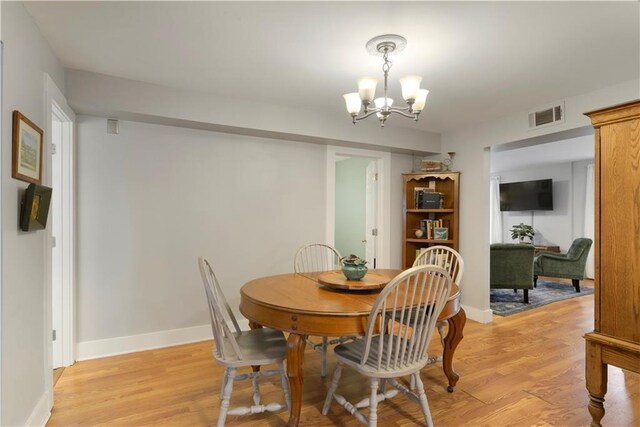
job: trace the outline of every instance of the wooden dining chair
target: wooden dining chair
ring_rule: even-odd
[[[326,416],[334,399],[361,422],[370,426],[377,426],[377,404],[396,395],[400,392],[413,401],[420,404],[427,427],[433,425],[432,419],[423,383],[420,377],[420,370],[427,364],[428,356],[427,349],[439,316],[447,301],[452,283],[451,277],[445,269],[432,265],[414,267],[401,273],[389,282],[376,299],[369,315],[364,339],[339,345],[334,350],[338,363],[322,411]],[[336,393],[344,365],[352,368],[370,380],[370,396],[355,404],[348,401],[341,395]],[[406,375],[411,375],[417,385],[417,393],[412,391],[395,379]],[[359,409],[369,408],[368,419]],[[385,390],[388,383],[393,389]]]
[[[296,253],[294,259],[294,271],[299,274],[316,273],[337,270],[341,270],[340,259],[342,258],[339,252],[334,248],[328,245],[320,243],[312,243],[302,246]],[[329,340],[328,337],[322,337],[322,343],[316,343],[307,337],[307,345],[322,354],[321,376],[325,378],[327,371],[327,350],[329,345],[340,344],[352,338],[350,337],[342,337]]]
[[[284,366],[286,343],[283,332],[268,328],[263,328],[246,331],[241,331],[235,317],[224,296],[210,264],[204,257],[200,257],[198,262],[207,298],[214,340],[215,344],[212,351],[215,360],[225,368],[224,377],[221,389],[221,399],[220,412],[217,424],[220,427],[224,426],[227,415],[240,415],[260,413],[267,411],[272,412],[291,407],[289,385]],[[285,399],[286,403],[277,403],[261,404],[260,400],[259,377],[273,375],[280,374]],[[230,398],[233,388],[234,380],[252,379],[253,389],[253,404],[249,407],[239,407],[229,410]],[[270,370],[263,370],[237,375],[238,368],[260,366],[277,364],[278,368]],[[234,330],[229,329],[231,323]]]

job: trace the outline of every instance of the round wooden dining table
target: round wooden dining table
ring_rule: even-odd
[[[303,364],[307,336],[364,336],[368,317],[379,291],[347,291],[328,288],[318,283],[318,274],[310,273],[290,273],[255,279],[245,284],[241,289],[240,311],[249,321],[250,328],[269,327],[289,333],[286,350],[287,370],[291,391],[291,410],[288,425],[295,426],[299,425],[302,402]],[[466,315],[460,304],[460,292],[457,285],[453,283],[449,297],[439,319],[448,321],[448,330],[443,351],[443,369],[449,383],[448,389],[451,393],[459,378],[458,374],[453,370],[452,361],[455,350],[462,338]],[[378,269],[371,272],[393,278],[402,270],[386,269]]]

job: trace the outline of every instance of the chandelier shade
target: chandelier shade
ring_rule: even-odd
[[[353,124],[369,117],[375,113],[379,120],[381,126],[385,125],[386,121],[391,114],[397,114],[418,121],[419,115],[424,108],[429,90],[419,88],[423,77],[415,75],[411,75],[401,78],[402,95],[407,104],[404,108],[392,107],[393,99],[388,97],[388,76],[392,63],[388,57],[403,50],[407,43],[404,37],[393,34],[387,34],[372,38],[367,42],[366,47],[369,53],[376,56],[382,56],[384,62],[382,68],[384,77],[383,96],[375,99],[376,86],[378,82],[374,77],[364,77],[358,80],[358,92],[350,93],[344,95],[347,110],[351,117]],[[375,107],[369,108],[373,100]]]
[[[425,89],[422,89],[418,90],[418,95],[413,105],[413,110],[417,111],[421,111],[424,109],[429,91]]]
[[[377,84],[377,80],[369,77],[365,77],[358,80],[358,92],[361,100],[367,102],[371,102],[374,98]]]
[[[410,75],[412,76],[407,76],[400,79],[400,82],[402,90],[402,95],[405,101],[412,100],[416,100],[420,89],[420,84],[422,80],[421,76]]]
[[[361,102],[360,95],[356,92],[343,95],[346,103],[349,114],[356,114],[356,115],[360,112],[361,108]]]
[[[376,110],[380,110],[380,112],[377,112],[378,119],[379,118],[383,117],[383,112],[384,112],[386,108],[390,108],[392,105],[394,101],[393,99],[386,97],[388,98],[378,98],[374,100],[374,105],[375,103]]]

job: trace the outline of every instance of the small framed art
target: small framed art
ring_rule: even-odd
[[[46,228],[48,214],[51,202],[52,192],[52,188],[46,187],[31,183],[28,187],[25,193],[22,205],[20,217],[20,228],[24,231],[32,231]]]
[[[30,120],[18,111],[14,111],[13,116],[12,177],[24,181],[36,184],[40,184],[42,175],[43,138],[43,131]]]
[[[448,240],[448,228],[444,227],[438,227],[434,228],[434,240]]]

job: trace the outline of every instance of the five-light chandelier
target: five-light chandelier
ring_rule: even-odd
[[[418,121],[419,115],[424,108],[429,91],[425,89],[419,89],[422,77],[414,75],[407,76],[400,79],[403,97],[407,104],[405,108],[392,107],[393,100],[387,96],[388,80],[388,73],[393,63],[388,59],[389,55],[396,54],[404,49],[407,42],[404,37],[393,34],[387,34],[373,38],[367,42],[366,47],[369,53],[376,56],[382,56],[384,62],[382,69],[384,76],[384,97],[374,99],[377,82],[375,78],[365,77],[358,80],[358,92],[344,94],[347,110],[352,118],[353,124],[376,114],[380,122],[380,125],[384,127],[388,117],[393,113]],[[375,108],[370,108],[371,102],[375,104]],[[362,107],[364,111],[360,114]]]

